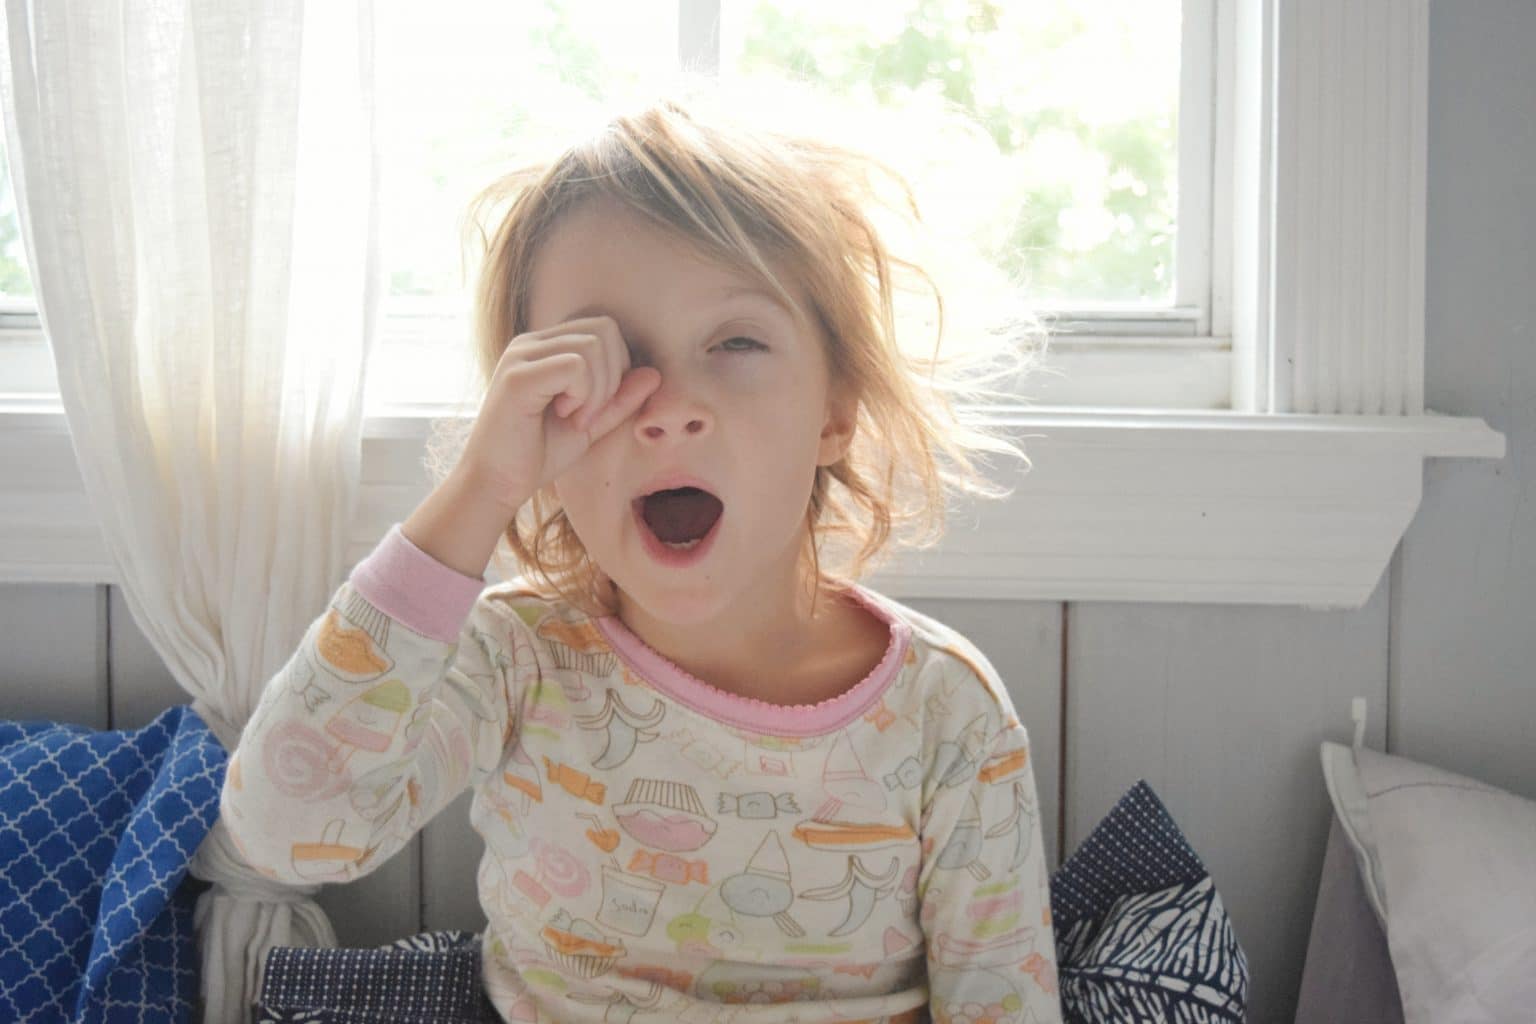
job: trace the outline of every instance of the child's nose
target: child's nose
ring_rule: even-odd
[[[713,427],[713,413],[694,391],[664,376],[659,388],[650,395],[643,405],[637,418],[637,428],[644,440],[658,441],[702,434]]]

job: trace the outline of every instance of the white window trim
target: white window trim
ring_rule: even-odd
[[[1217,73],[1232,80],[1216,93],[1233,101],[1214,112],[1218,151],[1232,153],[1229,181],[1218,171],[1212,222],[1233,224],[1232,238],[1213,237],[1213,256],[1231,263],[1231,297],[1212,303],[1213,330],[1228,302],[1232,409],[1204,411],[1075,407],[996,410],[1033,461],[1006,501],[962,506],[940,550],[901,554],[868,581],[891,596],[1292,604],[1313,608],[1355,608],[1369,599],[1421,500],[1424,458],[1503,458],[1507,440],[1480,418],[1445,416],[1423,409],[1424,267],[1428,0],[1362,7],[1309,0],[1255,0],[1216,8]],[[62,409],[54,398],[0,396],[0,581],[118,583],[79,478]],[[425,496],[428,484],[421,462],[428,421],[442,409],[401,407],[365,420],[359,504],[347,560],[355,561]]]

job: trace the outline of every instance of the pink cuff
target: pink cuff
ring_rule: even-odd
[[[470,577],[437,561],[410,541],[396,522],[374,549],[351,572],[350,581],[361,596],[392,618],[422,635],[448,643],[456,642],[476,600],[486,585],[483,579]]]

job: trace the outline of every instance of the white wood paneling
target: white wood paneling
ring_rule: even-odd
[[[103,588],[108,592],[108,632],[113,684],[109,697],[115,729],[140,729],[171,705],[190,703],[190,695],[181,688],[133,619],[120,587]]]
[[[1536,799],[1536,432],[1536,205],[1529,185],[1536,179],[1536,67],[1529,55],[1536,32],[1536,5],[1522,0],[1472,5],[1436,3],[1431,28],[1433,80],[1430,109],[1429,261],[1427,395],[1439,406],[1476,409],[1508,434],[1511,455],[1504,462],[1433,465],[1426,473],[1424,503],[1403,544],[1402,583],[1393,632],[1394,694],[1391,751]]]
[[[111,726],[108,698],[108,654],[106,640],[106,586],[75,584],[44,584],[40,585],[0,585],[0,718],[11,720],[39,719],[75,723],[100,730]]]
[[[1322,740],[1350,741],[1350,698],[1364,695],[1371,710],[1367,741],[1380,750],[1387,688],[1388,587],[1385,580],[1361,610],[1327,612],[1242,606],[1097,603],[1069,605],[1067,634],[1066,785],[1066,849],[1073,851],[1132,785],[1142,778],[1152,787],[1211,874],[1250,961],[1250,1024],[1289,1024],[1293,1016],[1331,814],[1317,753]]]

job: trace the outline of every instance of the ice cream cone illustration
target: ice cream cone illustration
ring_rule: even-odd
[[[846,820],[851,817],[866,821],[886,809],[885,795],[879,784],[868,776],[845,730],[839,732],[828,754],[822,774],[822,787],[828,798],[812,816],[819,820]]]
[[[733,912],[755,917],[771,917],[785,935],[796,938],[805,936],[804,928],[787,912],[795,899],[791,886],[788,860],[777,832],[769,830],[744,871],[726,879],[721,883],[720,896]]]
[[[810,818],[795,827],[791,835],[810,846],[822,848],[869,849],[905,844],[915,839],[915,831],[902,820],[879,821],[887,807],[885,791],[880,783],[868,777],[844,729],[832,745],[823,769],[822,786],[827,798]]]

